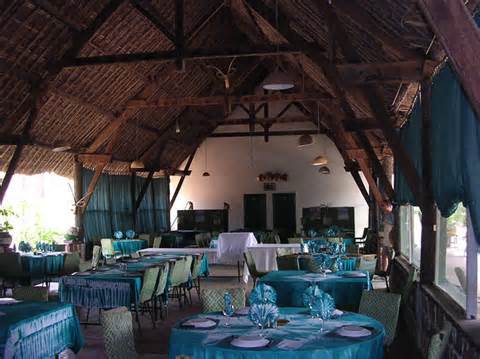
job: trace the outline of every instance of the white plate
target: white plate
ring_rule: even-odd
[[[368,336],[371,335],[371,331],[363,327],[359,326],[351,325],[347,325],[349,326],[344,326],[337,330],[337,334],[341,336],[347,337],[351,337],[355,338]]]
[[[10,305],[15,304],[23,302],[22,301],[14,299],[15,298],[0,298],[0,305]]]
[[[346,272],[348,273],[344,273],[343,276],[346,277],[357,278],[366,277],[366,275],[365,273],[357,272]]]
[[[335,317],[338,317],[344,314],[344,312],[338,309],[335,309],[332,314],[334,318]]]
[[[249,307],[245,307],[241,309],[240,309],[235,312],[238,316],[239,315],[243,316],[248,315],[250,307],[249,309]]]
[[[196,328],[209,328],[214,327],[217,323],[214,321],[210,319],[204,318],[197,318],[195,319],[191,319],[186,321],[181,325],[186,326],[192,326]]]
[[[261,337],[257,335],[247,335],[245,336],[241,336],[236,338],[231,341],[231,345],[236,347],[245,348],[258,348],[267,346],[270,342],[268,339]]]

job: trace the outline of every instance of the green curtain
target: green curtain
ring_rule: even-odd
[[[480,242],[480,124],[453,70],[447,64],[433,80],[432,89],[432,151],[433,189],[435,201],[442,215],[447,218],[454,212],[461,201],[470,211],[476,237]],[[421,161],[421,141],[422,131],[421,104],[418,100],[408,122],[400,131],[401,140],[414,162],[420,175],[422,166]],[[396,167],[395,185],[398,204],[416,204],[400,169]]]
[[[92,241],[96,239],[112,237],[114,231],[119,230],[124,232],[129,229],[134,229],[138,233],[146,233],[161,232],[169,229],[169,178],[160,178],[152,180],[137,212],[135,229],[132,215],[131,176],[118,176],[102,174],[86,210],[84,219],[85,241]],[[83,190],[85,194],[93,175],[93,171],[83,169]],[[136,176],[136,197],[138,195],[146,178]]]

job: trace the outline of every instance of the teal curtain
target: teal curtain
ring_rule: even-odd
[[[433,80],[432,89],[432,151],[433,189],[435,201],[442,215],[447,218],[454,213],[461,201],[470,211],[476,237],[480,242],[480,123],[476,117],[475,113],[452,69],[447,64]],[[421,102],[417,101],[409,121],[400,131],[401,141],[413,160],[420,174],[422,166],[421,161],[421,121]],[[395,184],[398,204],[416,204],[411,193],[399,168],[397,166]]]
[[[86,210],[84,219],[85,239],[87,241],[108,237],[112,237],[114,231],[119,230],[124,232],[129,229],[134,229],[138,233],[149,233],[165,231],[169,229],[169,179],[164,177],[152,180],[137,212],[135,229],[132,216],[133,202],[131,194],[131,176],[118,176],[102,174]],[[83,190],[85,194],[93,175],[93,171],[83,169]],[[137,176],[135,190],[137,197],[146,179]]]

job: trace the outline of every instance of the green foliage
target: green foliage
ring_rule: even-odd
[[[16,216],[15,212],[10,208],[0,208],[0,232],[8,232],[8,231],[13,229],[13,227],[10,222],[10,218]]]

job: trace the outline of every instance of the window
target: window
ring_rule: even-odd
[[[407,205],[400,207],[400,221],[401,225],[400,227],[401,253],[412,263],[416,266],[420,267],[421,230],[422,232],[421,219],[421,211],[418,207]]]
[[[465,308],[466,304],[466,292],[467,288],[466,277],[466,269],[467,257],[466,253],[467,241],[467,210],[460,204],[456,211],[452,216],[445,218],[438,215],[437,228],[437,264],[436,283],[461,305]]]

